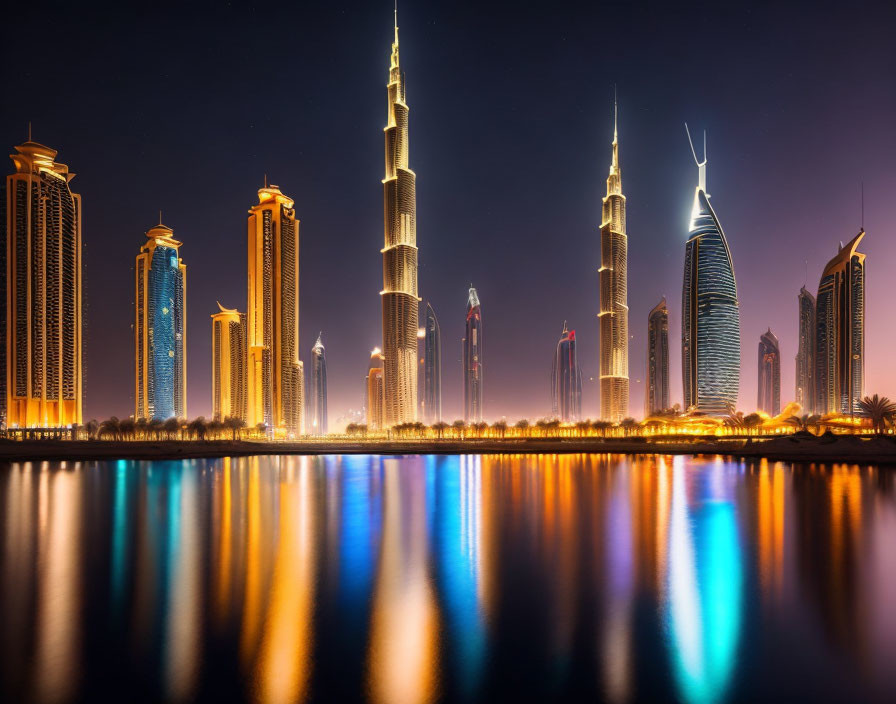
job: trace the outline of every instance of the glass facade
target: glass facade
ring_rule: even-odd
[[[651,310],[648,317],[647,350],[647,362],[645,412],[645,417],[653,414],[670,408],[669,391],[669,359],[668,336],[668,311],[664,297],[661,302]]]
[[[553,357],[551,382],[552,416],[564,422],[577,421],[581,419],[582,379],[582,373],[577,361],[577,350],[575,330],[568,330],[565,321],[564,326]]]
[[[798,296],[798,352],[796,356],[795,393],[795,401],[800,404],[805,413],[814,413],[816,408],[816,378],[816,299],[803,285]]]
[[[311,389],[312,393],[311,408],[311,433],[318,435],[324,435],[328,433],[327,386],[327,368],[325,351],[320,334],[311,352]]]
[[[441,350],[440,327],[431,304],[427,302],[425,318],[424,339],[424,401],[423,408],[425,423],[432,424],[441,422],[442,418],[441,407]]]
[[[476,423],[482,421],[483,414],[482,399],[483,366],[482,345],[482,324],[481,307],[476,289],[471,286],[469,290],[465,327],[465,336],[463,341],[464,397],[464,420],[468,423]]]
[[[780,351],[778,338],[769,330],[761,335],[758,347],[758,388],[757,409],[773,417],[780,414]]]

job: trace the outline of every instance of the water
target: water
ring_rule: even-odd
[[[895,701],[896,693],[896,480],[893,470],[850,466],[792,468],[788,464],[687,458],[574,455],[570,456],[274,457],[174,462],[33,463],[0,468],[0,697],[5,701],[369,701],[395,703],[437,701],[678,701],[696,704],[734,700]]]

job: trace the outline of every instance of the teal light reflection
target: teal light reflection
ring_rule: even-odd
[[[123,609],[128,569],[128,548],[130,533],[130,524],[128,516],[128,508],[129,478],[133,473],[129,462],[125,460],[117,460],[115,467],[113,506],[113,523],[111,539],[112,543],[111,568],[110,572],[113,619],[119,620]]]

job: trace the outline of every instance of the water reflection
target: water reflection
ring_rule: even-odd
[[[143,463],[23,464],[0,468],[0,697],[5,701],[369,701],[390,702],[593,699],[617,702],[672,698],[696,704],[734,699],[892,700],[896,691],[896,599],[896,495],[893,470],[850,466],[827,467],[646,456],[507,456],[343,457],[278,457]]]

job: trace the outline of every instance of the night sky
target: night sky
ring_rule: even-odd
[[[600,205],[610,160],[613,84],[618,85],[620,158],[628,210],[631,414],[642,415],[647,312],[664,295],[669,299],[672,402],[681,402],[680,306],[684,244],[697,176],[682,123],[708,133],[708,188],[732,250],[741,303],[742,353],[741,408],[756,408],[757,340],[769,325],[782,341],[782,403],[793,397],[798,291],[805,281],[814,294],[822,267],[861,227],[860,184],[864,180],[867,269],[866,392],[896,396],[894,300],[896,265],[896,14],[891,3],[599,3],[402,3],[399,8],[401,52],[410,109],[410,166],[417,174],[420,295],[433,303],[442,330],[443,416],[449,422],[462,415],[461,343],[468,284],[475,284],[482,302],[484,335],[484,403],[487,420],[548,415],[551,355],[565,320],[577,330],[586,416],[598,415],[597,330]],[[188,415],[211,415],[210,314],[221,304],[246,309],[246,215],[265,176],[294,199],[301,224],[301,350],[306,365],[319,330],[328,353],[330,426],[349,408],[359,408],[370,349],[381,344],[383,129],[392,20],[391,0],[373,2],[174,5],[115,6],[20,4],[3,16],[1,140],[8,152],[26,138],[30,119],[35,140],[52,147],[77,175],[71,186],[83,199],[89,309],[86,418],[133,414],[133,263],[159,210],[180,241],[188,272]]]

